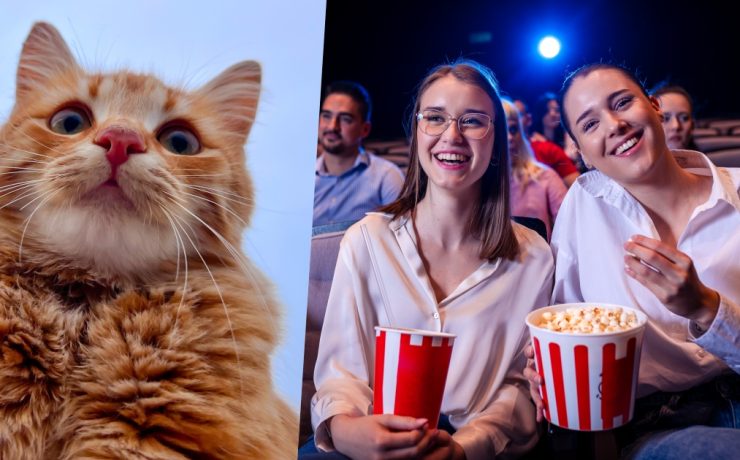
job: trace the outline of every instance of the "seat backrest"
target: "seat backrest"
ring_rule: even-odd
[[[547,233],[547,229],[545,223],[541,219],[533,217],[516,216],[512,216],[512,220],[531,229],[535,231],[546,241],[548,240]]]
[[[731,136],[728,135],[724,136],[719,136],[699,137],[694,139],[699,151],[706,153],[725,149],[740,148],[740,136]]]
[[[410,155],[409,151],[410,147],[406,144],[390,146],[381,157],[392,162],[402,170],[406,174],[408,167],[410,159]]]
[[[707,126],[719,130],[720,134],[726,134],[730,132],[734,127],[740,126],[740,119],[734,118],[736,119],[719,119],[711,120],[707,122]]]
[[[727,167],[740,168],[740,148],[733,149],[717,150],[706,155],[716,166],[721,167]]]
[[[300,422],[299,446],[303,444],[312,432],[310,410],[310,401],[315,391],[315,386],[313,382],[313,375],[318,349],[320,335],[341,241],[346,230],[353,222],[334,223],[314,228],[311,244],[305,342],[303,368],[303,380]]]
[[[699,137],[716,136],[720,135],[719,129],[707,127],[705,128],[699,127],[692,130],[692,136],[695,138]],[[731,133],[734,134],[736,133]]]

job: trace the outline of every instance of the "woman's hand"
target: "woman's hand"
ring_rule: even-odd
[[[435,443],[431,450],[423,458],[426,460],[466,460],[466,455],[461,445],[457,443],[449,433],[443,430],[436,430]]]
[[[534,351],[532,345],[527,345],[524,350],[525,355],[527,358],[527,364],[523,371],[523,375],[527,378],[529,382],[530,394],[531,398],[535,404],[536,408],[536,420],[539,424],[544,418],[544,406],[539,392],[539,388],[542,383],[541,377],[535,369],[534,360]]]
[[[439,431],[435,429],[428,429],[428,423],[426,419],[421,419],[386,414],[354,417],[346,415],[333,416],[329,422],[332,440],[337,451],[354,459],[401,459],[422,457],[432,449],[436,442]]]
[[[703,330],[708,329],[715,317],[720,303],[720,294],[706,286],[700,281],[692,261],[686,254],[658,240],[635,234],[623,247],[628,253],[625,257],[625,272],[647,288],[672,312],[695,322]]]

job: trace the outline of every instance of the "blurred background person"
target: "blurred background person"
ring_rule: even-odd
[[[508,144],[511,167],[510,195],[511,201],[511,212],[513,216],[536,217],[546,225],[548,241],[561,203],[567,191],[562,180],[553,169],[535,159],[530,143],[525,134],[520,114],[515,105],[511,101],[504,99],[503,104],[507,119],[507,128]]]
[[[579,170],[573,161],[566,153],[563,148],[555,143],[550,141],[541,134],[532,131],[533,121],[533,114],[529,112],[527,104],[521,99],[515,99],[513,102],[519,113],[522,120],[523,131],[529,139],[531,148],[534,153],[536,160],[552,168],[561,178],[568,188],[573,183],[580,174]],[[560,123],[559,108],[557,114],[557,123]]]
[[[651,94],[658,100],[663,116],[663,128],[669,148],[673,150],[680,149],[699,150],[693,140],[692,134],[694,126],[694,112],[693,101],[690,95],[683,87],[664,82],[652,89]]]
[[[556,94],[551,92],[546,92],[540,96],[532,107],[532,131],[531,136],[532,140],[537,141],[547,140],[556,144],[563,149],[564,145],[564,131],[561,125],[561,115],[559,102]]]
[[[354,81],[337,81],[328,85],[322,100],[319,123],[319,144],[318,149],[321,153],[316,162],[313,227],[357,221],[367,213],[395,200],[403,184],[404,176],[401,170],[391,162],[365,151],[361,143],[370,134],[372,106],[369,94],[363,86]]]

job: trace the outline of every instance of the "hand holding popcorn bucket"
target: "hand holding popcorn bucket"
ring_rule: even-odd
[[[455,335],[447,333],[410,329],[394,328],[375,326],[376,338],[374,395],[373,410],[375,414],[390,414],[427,419],[430,427],[437,427]]]
[[[531,312],[526,319],[532,339],[536,369],[542,381],[540,393],[545,409],[545,416],[548,421],[563,428],[582,431],[598,431],[616,428],[629,422],[633,415],[642,339],[647,320],[644,313],[628,307],[605,304],[572,303],[546,307]]]

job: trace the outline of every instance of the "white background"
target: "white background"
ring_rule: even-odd
[[[263,71],[263,89],[256,121],[246,144],[248,165],[256,185],[256,211],[244,243],[244,251],[275,283],[285,311],[283,344],[273,359],[273,373],[278,389],[297,411],[300,405],[308,262],[312,215],[314,174],[325,11],[325,0],[229,0],[191,1],[187,0],[83,1],[0,0],[0,123],[5,122],[14,103],[15,75],[22,45],[34,21],[48,21],[57,28],[82,66],[88,70],[112,70],[124,68],[136,71],[153,73],[169,84],[182,84],[191,89],[200,86],[234,63],[245,60],[259,60]]]

